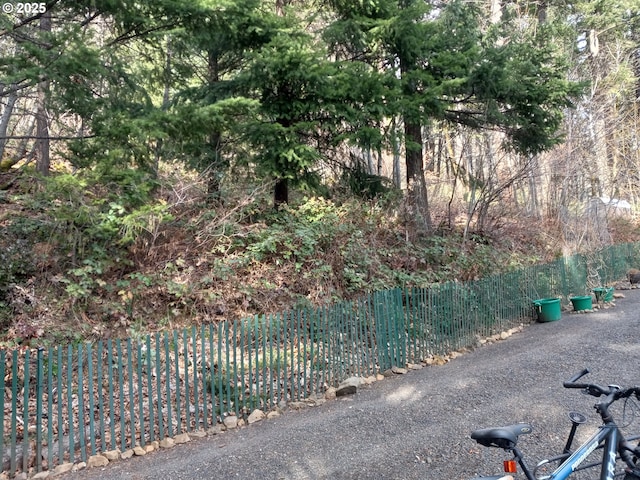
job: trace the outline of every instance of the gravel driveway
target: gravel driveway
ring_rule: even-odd
[[[279,418],[265,420],[248,427],[109,465],[68,475],[72,479],[283,479],[439,479],[455,480],[500,472],[505,454],[502,450],[481,448],[469,438],[470,430],[527,420],[534,426],[533,434],[521,438],[520,447],[531,457],[531,463],[561,451],[569,428],[568,410],[578,410],[590,418],[579,432],[582,439],[597,427],[598,421],[592,408],[595,398],[562,388],[562,381],[587,366],[593,371],[584,380],[605,385],[613,383],[625,386],[640,384],[640,290],[630,290],[613,308],[590,314],[566,314],[557,322],[531,325],[508,339],[485,346],[457,358],[442,366],[434,366],[392,377],[362,388],[355,395],[303,410],[287,412]],[[640,427],[640,415],[632,426]]]

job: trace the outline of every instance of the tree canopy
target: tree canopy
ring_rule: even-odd
[[[520,5],[506,5],[500,21],[487,27],[485,8],[468,2],[453,1],[438,5],[416,0],[363,2],[304,2],[271,4],[252,0],[216,0],[193,2],[170,0],[149,4],[121,1],[53,2],[44,13],[25,18],[6,16],[3,20],[4,38],[0,63],[4,99],[16,94],[24,104],[37,89],[46,105],[50,141],[65,140],[59,153],[82,169],[104,163],[111,167],[153,171],[159,161],[182,160],[210,176],[212,192],[236,161],[258,177],[275,180],[275,203],[288,202],[288,187],[320,184],[319,172],[326,161],[347,165],[339,155],[342,146],[381,151],[404,139],[408,182],[422,175],[426,128],[438,121],[479,129],[495,129],[505,133],[505,145],[526,155],[547,150],[560,141],[559,129],[564,110],[580,92],[580,85],[568,79],[567,52],[554,46],[560,37],[552,25],[527,25],[514,13]],[[393,121],[404,125],[404,134],[387,126]],[[15,145],[21,135],[12,135],[7,144]],[[2,159],[7,167],[20,159]],[[43,19],[50,18],[50,28],[42,28]]]

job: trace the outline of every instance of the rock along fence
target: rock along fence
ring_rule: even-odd
[[[470,282],[450,282],[425,288],[402,288],[372,293],[360,300],[327,307],[252,317],[122,340],[110,340],[44,349],[21,349],[0,352],[0,390],[3,394],[0,410],[0,450],[3,454],[3,470],[12,476],[19,472],[39,472],[89,458],[100,452],[121,451],[142,448],[187,433],[205,430],[222,423],[227,416],[246,417],[257,408],[265,412],[284,402],[295,402],[314,396],[352,376],[364,377],[455,351],[477,343],[478,339],[504,331],[533,317],[532,301],[538,298],[583,294],[624,277],[627,270],[640,264],[640,243],[611,246],[587,256],[574,256],[546,264]]]

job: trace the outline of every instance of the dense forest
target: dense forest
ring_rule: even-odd
[[[81,340],[92,337],[135,335],[146,331],[334,302],[377,289],[468,279],[636,238],[635,212],[640,200],[640,7],[637,0],[244,0],[51,0],[40,3],[4,3],[0,24],[0,346]]]

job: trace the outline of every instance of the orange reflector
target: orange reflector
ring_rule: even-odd
[[[515,460],[505,460],[503,463],[504,467],[504,471],[507,473],[516,473],[517,471],[517,465]]]

